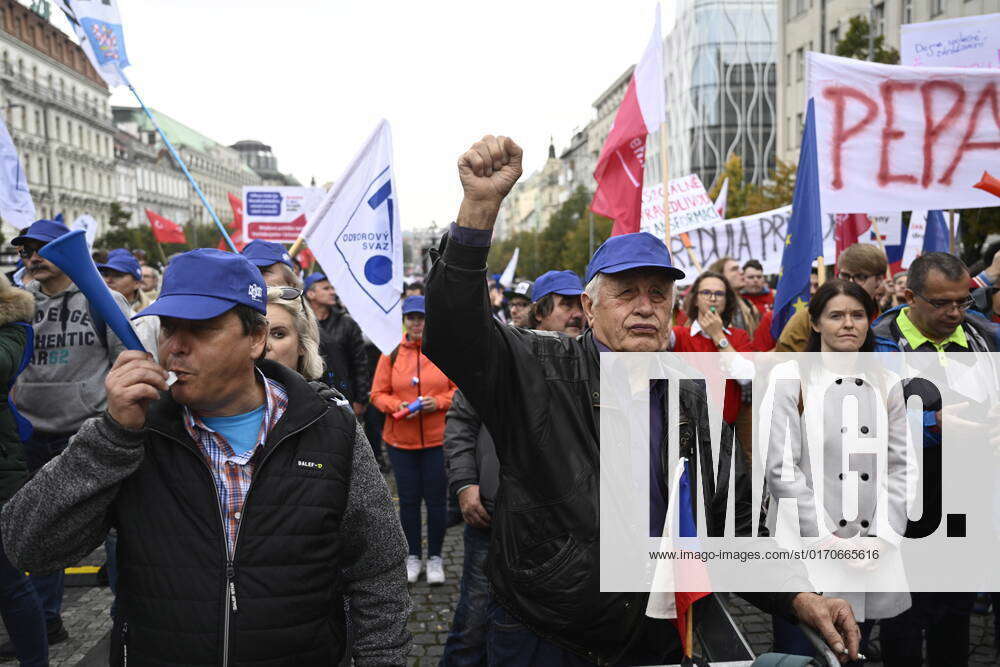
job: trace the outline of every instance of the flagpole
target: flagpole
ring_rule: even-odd
[[[158,239],[156,242],[162,259],[164,263],[165,268],[167,264],[167,257],[160,241]]]
[[[693,634],[694,612],[693,602],[687,609],[686,632],[686,638],[684,650],[685,657],[689,659],[692,658],[693,652]]]
[[[670,253],[671,230],[669,208],[669,164],[667,126],[666,122],[662,122],[660,126],[660,159],[662,174],[664,220],[664,241]],[[703,271],[702,266],[695,256],[690,239],[687,233],[681,233],[679,237],[687,253],[690,262],[695,267],[699,274]]]
[[[662,173],[663,200],[664,220],[664,241],[669,253],[670,252],[671,230],[669,208],[669,166],[667,125],[664,120],[660,125],[659,133],[660,153],[660,161]]]
[[[823,255],[819,255],[816,259],[817,265],[817,271],[818,285],[824,284],[826,279],[826,270],[825,263]]]
[[[956,232],[954,215],[955,214],[953,209],[949,211],[949,254],[955,254],[956,240]]]
[[[142,109],[151,122],[176,162],[196,192],[218,228],[227,244],[233,253],[239,253],[216,213],[199,186],[189,171],[186,165],[136,90],[122,70],[118,68],[119,74],[140,105]]]

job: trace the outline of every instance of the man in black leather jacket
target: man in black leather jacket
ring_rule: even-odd
[[[492,318],[484,281],[491,233],[502,200],[521,174],[521,150],[510,138],[486,136],[462,156],[457,164],[465,195],[458,216],[426,282],[428,317],[425,352],[463,391],[494,437],[502,471],[487,568],[494,600],[489,613],[490,661],[514,664],[641,664],[678,660],[680,640],[672,624],[644,616],[649,593],[602,593],[600,589],[598,408],[600,401],[599,348],[615,351],[665,351],[669,339],[673,281],[678,272],[665,270],[663,261],[632,261],[624,273],[605,266],[584,295],[584,310],[593,329],[577,338],[505,327]],[[857,660],[858,630],[848,603],[807,592],[745,596],[766,611],[783,614],[817,629],[836,652]],[[707,421],[703,401],[681,388],[681,409],[699,432]],[[737,523],[745,523],[749,512],[737,513]]]

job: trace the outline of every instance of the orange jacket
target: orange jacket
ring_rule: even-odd
[[[387,444],[403,449],[413,449],[441,446],[443,442],[446,412],[451,405],[456,386],[420,351],[420,342],[409,341],[404,335],[393,364],[388,356],[382,354],[375,372],[371,394],[371,402],[386,415],[382,436]],[[391,414],[399,409],[401,402],[410,403],[419,396],[430,396],[436,400],[437,408],[434,412],[421,412],[411,419],[394,420]]]

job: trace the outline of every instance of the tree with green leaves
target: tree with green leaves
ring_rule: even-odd
[[[594,249],[610,236],[612,222],[608,219],[595,214],[588,209],[593,194],[581,186],[573,192],[570,196],[550,218],[546,227],[538,232],[527,231],[514,234],[506,240],[494,243],[489,253],[488,264],[491,273],[503,272],[515,249],[521,247],[517,275],[527,277],[532,280],[545,271],[571,269],[582,276],[590,257],[590,219],[594,224]]]
[[[835,55],[862,60],[868,60],[870,23],[864,16],[855,16],[850,19],[848,30],[835,46]],[[873,61],[886,64],[898,64],[900,59],[899,51],[893,47],[885,48],[885,35],[877,35],[873,41]]]

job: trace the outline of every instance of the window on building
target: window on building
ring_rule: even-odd
[[[943,7],[944,0],[930,0],[930,13],[931,17],[935,17],[943,13],[944,10]]]
[[[31,183],[34,179],[32,173],[32,164],[30,154],[25,153],[23,157],[23,163],[26,180]]]
[[[35,133],[39,135],[43,135],[43,129],[41,115],[39,111],[35,109],[34,114]]]
[[[804,77],[805,52],[803,47],[801,47],[796,50],[796,81],[802,81]]]
[[[77,125],[78,134],[78,146],[82,148],[84,145],[83,133],[83,129],[82,125]]]
[[[70,164],[70,185],[72,189],[76,189],[77,182],[76,177],[76,170],[75,165]]]
[[[55,116],[55,132],[57,140],[62,141],[62,124],[60,116]]]
[[[827,53],[834,53],[836,49],[837,42],[839,41],[839,26],[830,30],[827,48]]]
[[[17,73],[19,77],[23,79],[24,77],[24,63],[23,59],[19,58],[18,61],[18,71]]]
[[[58,163],[58,184],[63,187],[65,184],[64,163],[61,160]]]
[[[881,36],[885,34],[885,6],[884,2],[880,2],[874,5],[874,18],[875,36]]]
[[[804,121],[803,112],[798,112],[796,118],[796,128],[795,137],[796,146],[800,145],[801,141],[801,136],[803,132],[804,125]]]

